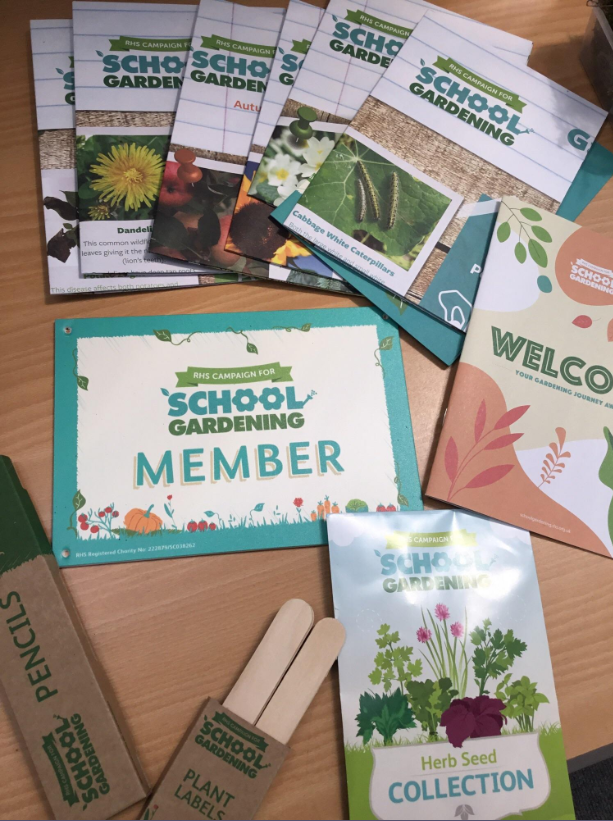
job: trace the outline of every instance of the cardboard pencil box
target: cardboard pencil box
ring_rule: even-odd
[[[30,498],[21,485],[10,459],[0,455],[0,492],[3,502],[0,518],[0,682],[54,816],[63,819],[108,819],[147,796],[148,786],[111,688],[89,642]]]

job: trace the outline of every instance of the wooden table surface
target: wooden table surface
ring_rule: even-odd
[[[296,596],[311,602],[318,618],[333,613],[326,547],[315,547],[71,569],[63,572],[97,652],[110,677],[135,738],[147,774],[154,783],[205,695],[223,699],[282,602]],[[46,528],[50,533],[52,506],[53,319],[67,317],[96,317],[337,307],[364,301],[266,283],[108,296],[50,297],[46,275],[28,19],[72,16],[70,0],[21,0],[4,4],[0,75],[0,178],[4,190],[0,201],[1,270],[0,381],[0,452],[11,456]],[[613,620],[613,561],[536,536],[533,540],[568,758],[613,742],[613,657],[611,636]],[[259,811],[259,818],[328,819],[348,817],[337,676],[335,671],[326,681],[292,740],[292,752]],[[596,99],[579,62],[579,46],[590,13],[583,0],[465,0],[460,4],[448,0],[443,5],[535,41],[530,66],[590,100]],[[453,374],[402,332],[402,346],[421,477],[428,474]],[[0,706],[0,819],[49,819],[49,811],[5,710]],[[613,237],[613,181],[604,189],[577,221]],[[606,124],[599,141],[613,149],[613,130]],[[136,806],[123,817],[137,818]]]

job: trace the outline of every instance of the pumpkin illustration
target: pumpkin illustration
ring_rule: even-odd
[[[124,524],[126,529],[143,534],[147,534],[159,530],[162,525],[162,519],[151,512],[153,505],[151,505],[146,511],[138,508],[134,508],[127,513],[124,518]]]

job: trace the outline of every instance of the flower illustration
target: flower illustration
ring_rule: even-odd
[[[304,503],[303,499],[299,497],[296,497],[293,502],[294,506],[298,508],[302,507]]]
[[[267,171],[268,177],[268,181],[272,186],[291,185],[297,184],[297,175],[301,169],[301,164],[286,154],[279,154],[269,163]]]
[[[450,615],[449,608],[445,605],[440,603],[435,606],[435,615],[439,620],[443,621],[448,619]]]
[[[450,630],[451,634],[456,638],[462,638],[464,631],[463,624],[456,622],[451,625]]]
[[[308,146],[302,154],[306,164],[301,167],[300,172],[303,177],[311,177],[317,172],[334,147],[334,141],[325,135],[320,139],[312,136],[308,141]]]
[[[90,171],[101,178],[91,183],[91,189],[101,192],[101,199],[115,205],[122,201],[126,210],[140,208],[143,203],[149,208],[157,197],[161,183],[163,167],[162,157],[152,149],[142,146],[124,144],[118,146],[112,145],[110,155],[99,154],[97,158],[98,163],[91,166]]]
[[[276,410],[280,409],[284,401],[284,397],[279,388],[265,388],[262,392],[259,398],[260,402],[266,410]]]
[[[253,390],[249,388],[250,389],[238,389],[233,397],[232,402],[239,411],[252,411],[257,403],[257,398]]]
[[[110,218],[111,211],[109,206],[106,204],[100,204],[90,207],[88,210],[88,214],[91,220],[105,220]]]
[[[428,629],[424,627],[420,627],[417,631],[417,637],[418,641],[422,643],[426,643],[431,640],[432,636],[432,632]]]

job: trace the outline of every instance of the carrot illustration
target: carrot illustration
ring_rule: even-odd
[[[326,495],[324,499],[324,509],[326,517],[330,512],[331,510],[331,504],[329,500],[329,496]]]
[[[314,509],[311,513],[310,517],[312,521],[316,521],[318,517]]]
[[[331,510],[332,513],[339,513],[340,511],[340,509],[337,502],[333,502]]]
[[[318,518],[326,519],[325,518],[325,511],[323,503],[321,501],[317,503],[317,508]]]

